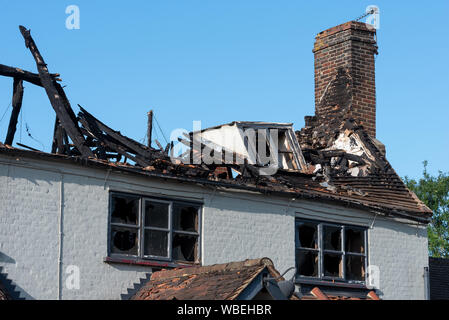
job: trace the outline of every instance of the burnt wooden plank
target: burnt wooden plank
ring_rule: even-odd
[[[34,151],[40,152],[40,150],[34,148],[20,143],[17,143],[17,145],[31,150]]]
[[[63,154],[68,154],[69,148],[70,150],[69,142],[67,136],[67,135],[58,118],[56,116],[55,122],[53,139],[52,148],[52,153]]]
[[[89,157],[93,157],[94,155],[90,148],[88,148],[85,144],[84,136],[80,132],[77,122],[73,122],[73,118],[66,108],[71,106],[63,93],[62,87],[59,91],[57,85],[59,86],[49,72],[46,64],[28,30],[24,26],[19,26],[20,31],[25,41],[25,45],[29,49],[35,60],[41,82],[46,91],[52,106],[55,111],[57,116],[67,133],[82,156]]]
[[[145,167],[151,164],[147,159],[137,154],[133,155],[128,151],[134,152],[132,150],[127,150],[127,147],[123,145],[120,145],[121,141],[113,141],[116,139],[109,137],[103,133],[97,122],[95,118],[86,117],[82,114],[86,111],[80,107],[81,111],[79,119],[85,130],[87,130],[88,134],[93,136],[100,141],[101,144],[113,150],[122,156],[126,158],[130,159],[140,166]]]
[[[54,129],[53,138],[51,153],[56,153],[58,148],[58,143],[57,138],[58,140],[59,121],[57,117],[55,119]]]
[[[158,146],[161,151],[164,150],[162,146],[158,140],[156,138],[155,142],[157,146]]]
[[[83,108],[79,106],[81,111],[78,115],[79,119],[85,119],[90,123],[95,125],[99,130],[103,132],[108,136],[112,138],[127,148],[135,154],[142,158],[150,160],[153,159],[165,159],[168,157],[162,153],[157,152],[153,149],[146,146],[136,141],[124,136],[119,132],[112,129],[97,119]]]
[[[153,110],[150,110],[148,113],[148,125],[147,129],[148,147],[151,147],[152,139],[152,132],[153,114]]]
[[[16,130],[18,117],[20,113],[22,105],[23,95],[24,90],[23,87],[23,80],[14,77],[13,88],[12,107],[12,111],[8,128],[7,135],[5,140],[5,144],[12,145],[14,138]]]
[[[35,85],[39,86],[43,86],[40,79],[39,74],[33,73],[16,67],[12,67],[1,64],[0,65],[0,75],[3,76],[11,77],[26,81]],[[62,80],[58,78],[60,74],[50,74],[50,76],[54,79],[58,81]]]

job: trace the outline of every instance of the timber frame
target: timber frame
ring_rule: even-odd
[[[49,73],[48,68],[33,39],[29,30],[22,26],[18,27],[25,41],[25,45],[30,51],[35,61],[38,73],[28,71],[0,64],[0,75],[13,78],[13,85],[12,110],[5,142],[6,146],[13,144],[19,115],[21,110],[24,91],[24,81],[44,88],[56,114],[51,153],[62,154],[70,156],[80,156],[84,158],[94,158],[109,161],[113,160],[126,163],[130,161],[137,166],[146,167],[151,165],[150,160],[159,159],[168,160],[169,145],[163,150],[155,150],[150,145],[146,146],[126,137],[115,131],[97,119],[80,106],[81,112],[76,116],[62,87],[57,81],[61,81],[59,73]],[[36,149],[22,145],[20,145],[32,150]]]

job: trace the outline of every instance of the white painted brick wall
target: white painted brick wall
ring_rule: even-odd
[[[369,260],[371,264],[379,267],[380,271],[380,287],[385,299],[425,299],[424,272],[424,268],[428,266],[427,235],[426,228],[407,225],[379,219],[375,223],[374,227],[369,233]]]
[[[239,199],[232,199],[229,194],[225,196],[218,194],[208,200],[205,204],[203,223],[203,234],[204,264],[222,263],[230,261],[239,261],[250,258],[268,257],[272,259],[277,269],[282,272],[288,268],[295,266],[294,217],[294,212],[286,213],[286,207],[262,202],[266,198],[255,194],[250,201],[244,199],[240,194]]]
[[[110,190],[157,196],[178,197],[203,201],[202,228],[202,262],[206,265],[266,256],[272,259],[277,269],[281,272],[294,265],[294,227],[295,215],[346,223],[354,223],[369,226],[373,219],[372,215],[361,211],[306,201],[295,201],[239,192],[232,193],[212,190],[208,188],[120,174],[108,175],[106,171],[89,169],[72,165],[24,159],[17,160],[0,154],[0,253],[0,264],[19,288],[23,297],[41,299],[58,299],[59,214],[61,177],[63,188],[63,219],[62,290],[61,295],[63,299],[119,299],[120,295],[152,269],[145,267],[103,263],[107,250],[108,194]],[[417,228],[377,217],[374,227],[369,233],[369,261],[381,268],[381,291],[386,299],[418,299],[424,297],[423,267],[427,265],[427,239],[423,227],[416,233]],[[69,290],[64,286],[67,276],[64,272],[69,265],[79,266],[81,274],[80,290]]]

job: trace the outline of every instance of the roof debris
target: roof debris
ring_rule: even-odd
[[[20,95],[14,94],[15,104],[19,109],[23,92],[20,81],[26,81],[45,88],[51,104],[56,114],[53,143],[51,154],[33,150],[23,150],[11,147],[14,137],[18,110],[12,115],[8,132],[8,144],[0,144],[0,152],[6,154],[38,157],[48,159],[73,161],[80,164],[130,172],[143,175],[209,185],[216,187],[247,190],[299,198],[316,199],[323,201],[339,202],[345,205],[401,217],[425,223],[429,222],[432,212],[407,188],[386,159],[382,144],[375,139],[370,137],[366,131],[352,119],[347,117],[347,112],[351,107],[351,80],[349,74],[342,69],[329,85],[320,103],[327,103],[331,94],[333,103],[337,101],[339,105],[332,105],[328,108],[335,108],[335,116],[325,118],[320,116],[306,117],[306,126],[293,136],[295,149],[288,151],[301,161],[301,168],[290,170],[279,169],[274,175],[259,175],[258,164],[251,164],[241,159],[242,155],[221,146],[214,146],[218,153],[233,152],[233,162],[221,164],[205,164],[200,154],[192,154],[193,164],[185,164],[171,157],[174,143],[170,143],[164,148],[155,149],[129,138],[110,128],[80,106],[80,111],[76,117],[61,85],[59,75],[50,73],[29,31],[21,25],[20,29],[25,41],[36,62],[38,74],[17,68],[0,65],[0,75],[14,78]],[[187,135],[179,142],[188,146],[195,143],[201,146],[201,151],[207,147],[202,141],[195,141],[195,135]]]

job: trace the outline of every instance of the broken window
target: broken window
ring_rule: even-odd
[[[319,252],[318,247],[318,235],[317,224],[309,223],[298,223],[296,227],[297,228],[296,237],[296,259],[297,269],[300,275],[310,277],[318,277],[318,256]]]
[[[138,197],[123,195],[118,195],[112,198],[111,207],[111,252],[115,253],[131,255],[137,254],[138,246],[138,230],[139,232],[138,220],[139,204],[140,202]]]
[[[324,249],[326,250],[341,251],[341,229],[343,228],[334,226],[324,225],[323,228]]]
[[[324,253],[323,256],[323,268],[324,276],[326,277],[339,278],[343,278],[342,263],[342,254],[336,254]]]
[[[304,277],[335,281],[365,282],[366,254],[366,228],[348,226],[309,221],[296,220],[296,261],[297,273],[300,278]]]
[[[309,251],[305,250],[297,250],[296,259],[296,266],[298,271],[299,269],[299,274],[302,276],[313,277],[317,277],[318,275],[318,252]]]
[[[189,261],[193,262],[198,254],[197,255],[198,247],[198,239],[199,235],[198,230],[198,207],[186,204],[176,203],[173,206],[173,256],[175,260]]]
[[[110,247],[110,253],[146,259],[156,259],[191,262],[197,262],[199,258],[198,246],[199,236],[199,205],[175,201],[163,200],[113,193],[111,197]]]
[[[120,195],[122,196],[117,196],[112,198],[111,219],[112,223],[132,225],[137,225],[138,214],[139,210],[139,197]]]
[[[365,230],[358,228],[345,227],[345,252],[346,256],[345,273],[348,280],[363,281],[365,278],[365,266],[366,262],[365,247]]]
[[[306,248],[310,248],[317,249],[318,247],[318,243],[317,238],[318,234],[317,229],[317,224],[306,223],[302,223],[297,225],[298,231],[298,243],[299,247]]]
[[[364,253],[364,230],[360,229],[356,229],[347,227],[346,229],[345,227],[345,238],[346,242],[345,247],[345,251],[349,252],[358,253]]]

